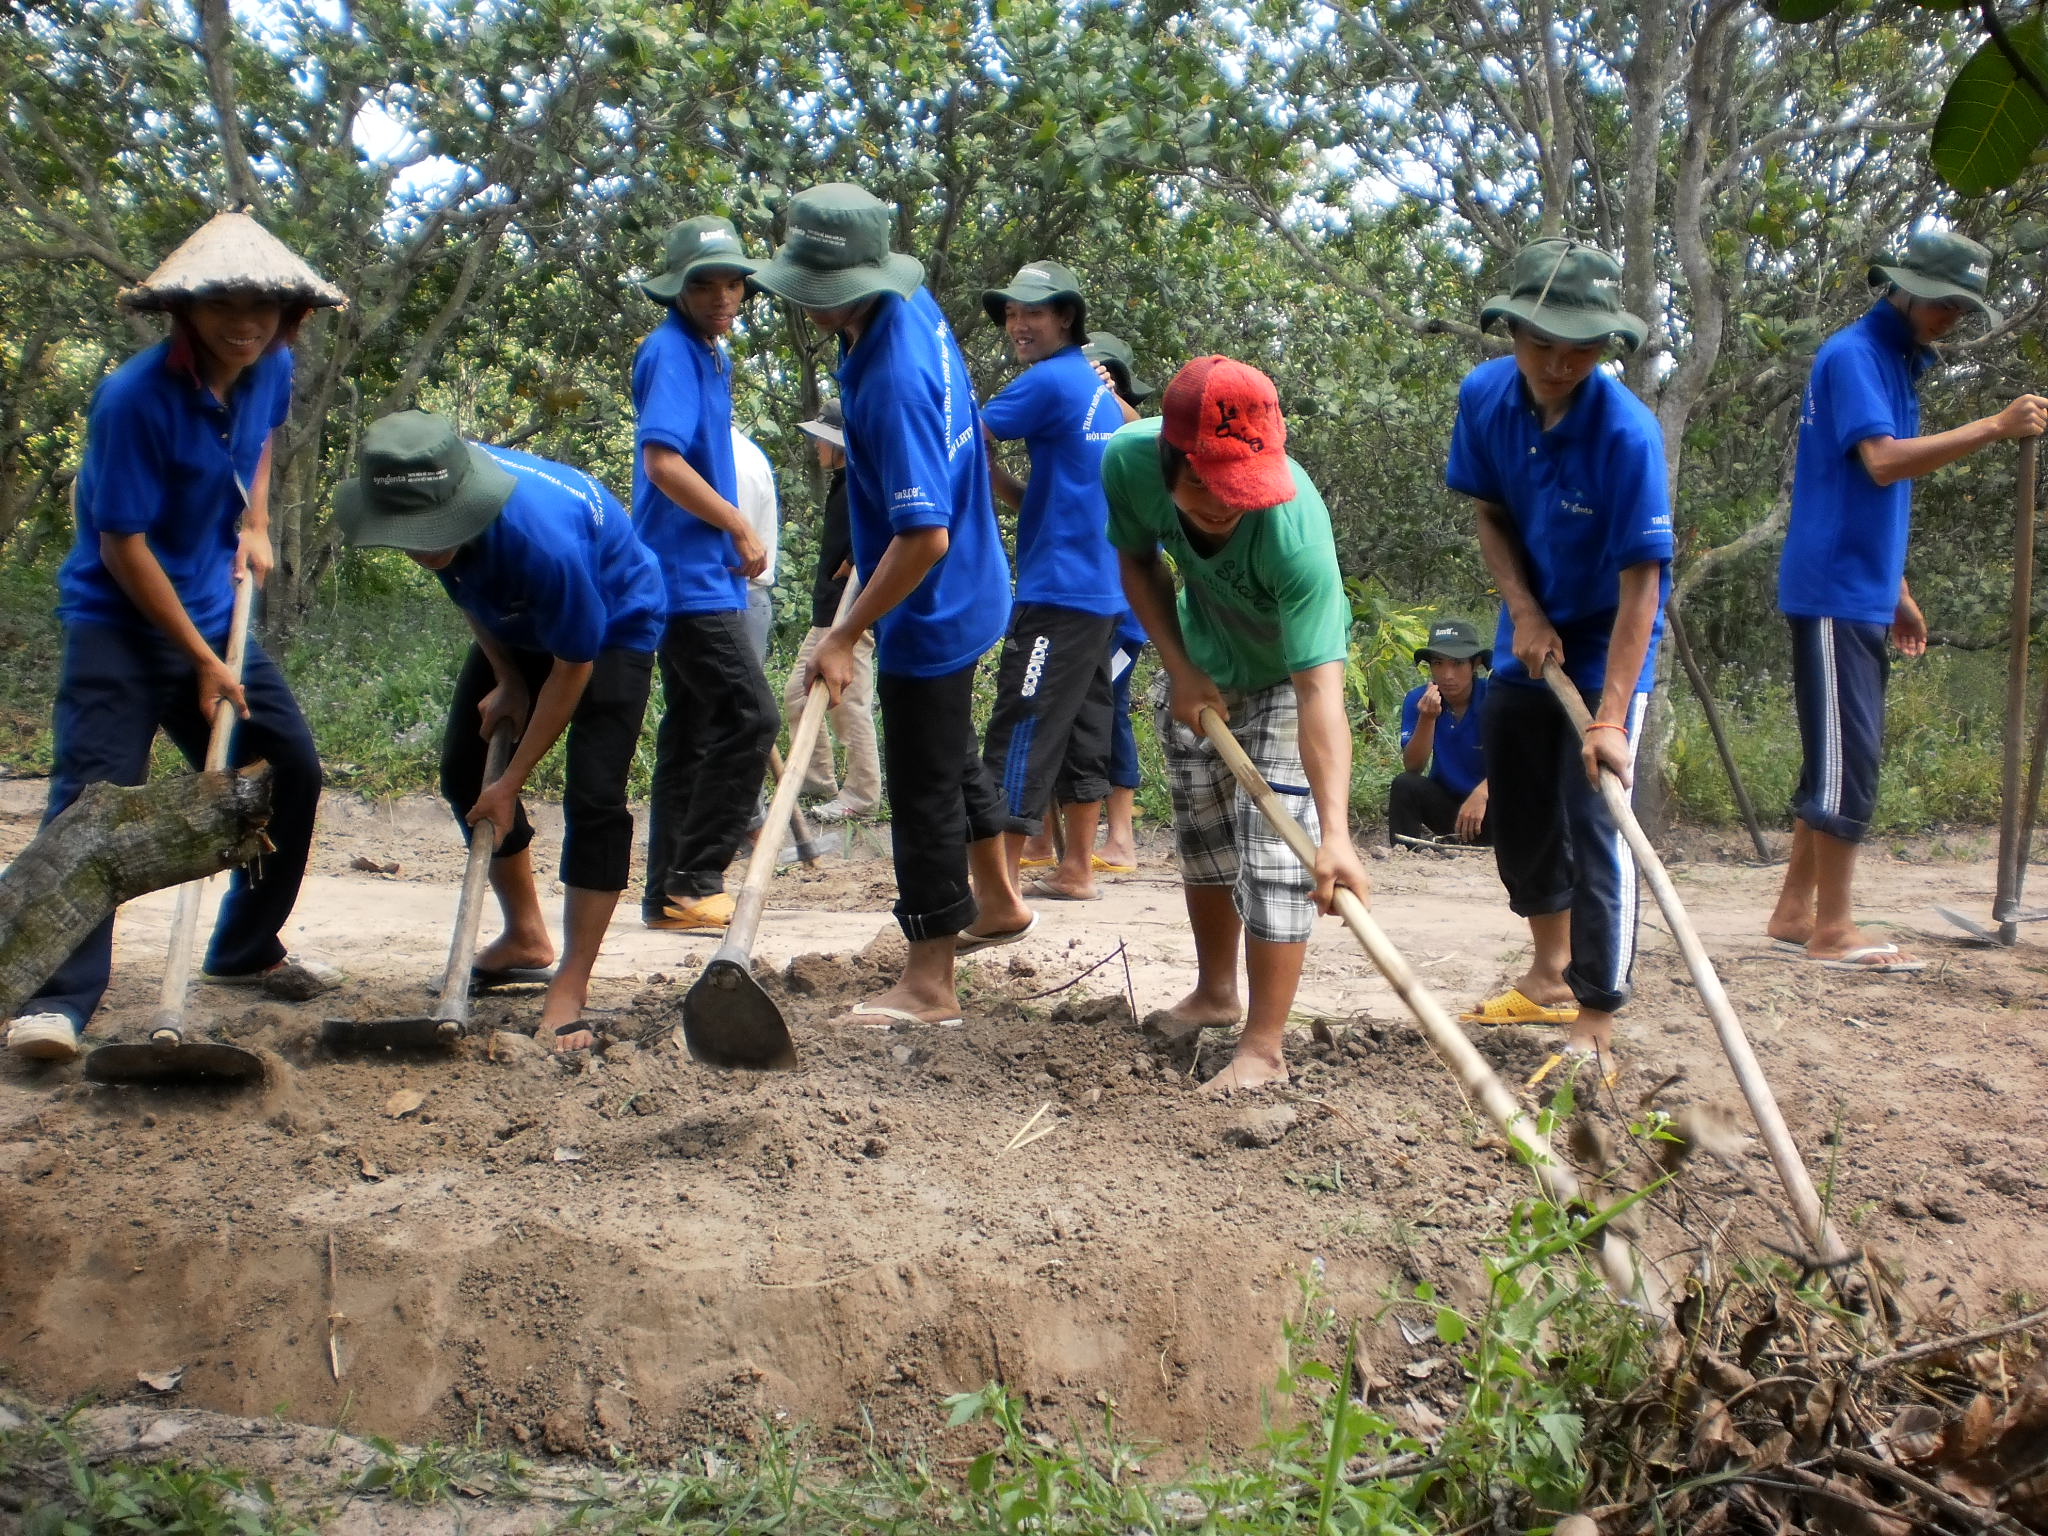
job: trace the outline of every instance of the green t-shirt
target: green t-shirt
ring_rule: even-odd
[[[1158,417],[1122,426],[1106,445],[1101,470],[1109,506],[1108,538],[1113,547],[1138,554],[1164,550],[1181,577],[1177,614],[1189,658],[1221,688],[1248,693],[1275,685],[1293,673],[1347,658],[1351,615],[1338,566],[1327,508],[1300,464],[1288,461],[1298,494],[1289,503],[1244,515],[1218,553],[1204,557],[1191,545],[1179,513],[1164,484],[1158,464]]]

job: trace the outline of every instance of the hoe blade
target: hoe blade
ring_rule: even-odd
[[[682,1004],[684,1041],[692,1058],[709,1066],[730,1070],[767,1071],[796,1069],[798,1059],[788,1027],[778,1007],[761,988],[747,965],[715,955],[686,994]]]

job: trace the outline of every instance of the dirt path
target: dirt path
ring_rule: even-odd
[[[1157,857],[1095,904],[1047,904],[1038,936],[970,964],[964,1029],[872,1031],[827,1022],[875,983],[894,946],[887,861],[872,857],[779,877],[760,944],[800,1036],[804,1071],[760,1080],[712,1076],[664,1044],[555,1061],[524,1037],[538,1004],[514,995],[480,1004],[481,1022],[508,1031],[444,1061],[333,1061],[309,1043],[319,1016],[416,1012],[442,956],[460,850],[438,804],[328,804],[313,874],[288,940],[345,964],[351,985],[309,1007],[258,1006],[202,988],[194,1012],[276,1055],[271,1083],[246,1097],[96,1089],[65,1073],[0,1072],[0,1357],[18,1386],[48,1401],[132,1390],[135,1371],[183,1364],[187,1402],[423,1439],[470,1429],[566,1452],[616,1445],[653,1455],[708,1435],[749,1435],[766,1413],[850,1427],[867,1411],[887,1436],[927,1433],[937,1397],[1002,1374],[1050,1421],[1091,1417],[1110,1396],[1133,1431],[1193,1449],[1251,1439],[1300,1277],[1315,1269],[1338,1306],[1369,1314],[1389,1287],[1425,1279],[1468,1296],[1478,1244],[1527,1192],[1339,926],[1323,924],[1310,950],[1293,1087],[1248,1105],[1196,1098],[1190,1079],[1212,1068],[1129,1028],[1120,957],[1072,989],[1040,997],[1124,945],[1139,1015],[1175,999],[1191,975],[1177,887]],[[1968,950],[1935,933],[1934,903],[1988,908],[1988,858],[1909,863],[1871,850],[1867,906],[1936,963],[1921,978],[1846,977],[1766,954],[1756,936],[1777,872],[1706,860],[1677,865],[1679,882],[1840,1223],[1895,1263],[1918,1303],[1987,1310],[2048,1271],[2048,1037],[2040,1028],[2043,932],[2010,953]],[[1372,864],[1380,922],[1446,1001],[1462,1005],[1519,965],[1523,938],[1483,857],[1409,855]],[[1626,1029],[1625,1100],[1674,1071],[1683,1097],[1738,1102],[1673,945],[1653,914]],[[595,993],[623,1034],[659,1021],[712,944],[644,930],[617,922]],[[144,1021],[171,902],[162,892],[122,913],[107,1033]],[[1454,1381],[1387,1323],[1375,1330],[1370,1369],[1392,1411],[1425,1417]],[[0,782],[0,854],[27,841],[42,787]],[[1544,1054],[1541,1035],[1502,1030],[1481,1046],[1519,1079]],[[1004,1146],[1042,1104],[1053,1132],[1012,1152]],[[357,857],[403,864],[397,877],[352,870]],[[1310,1042],[1311,1016],[1335,1021],[1330,1044]],[[391,1096],[409,1087],[425,1102],[399,1117]],[[1750,1176],[1770,1188],[1769,1166],[1751,1144]],[[343,1370],[329,1366],[330,1313]]]

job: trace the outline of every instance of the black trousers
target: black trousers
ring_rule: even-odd
[[[204,760],[211,727],[199,710],[195,669],[189,659],[160,634],[92,624],[68,624],[55,704],[53,764],[44,824],[58,816],[92,782],[131,786],[146,782],[153,739],[163,730],[195,770]],[[309,729],[281,672],[252,637],[244,663],[243,686],[250,717],[234,726],[229,762],[238,767],[262,760],[272,767],[270,836],[274,849],[232,873],[204,965],[210,975],[245,975],[266,969],[286,957],[279,933],[293,910],[307,862],[322,783],[321,765]],[[18,1013],[62,1012],[83,1030],[102,999],[110,976],[114,919],[109,916],[88,935]]]
[[[1044,604],[1026,603],[1017,605],[999,662],[996,699],[988,726],[984,756],[1001,796],[1009,832],[1037,834],[1048,803],[1056,796],[1060,804],[1088,804],[1106,799],[1114,702],[1109,660],[1117,619]]]
[[[1388,815],[1390,840],[1400,836],[1421,838],[1433,834],[1446,837],[1455,835],[1457,814],[1465,798],[1454,794],[1440,783],[1422,774],[1402,772],[1390,784]],[[1491,807],[1476,846],[1488,846],[1491,842]]]
[[[892,847],[898,894],[894,914],[907,939],[914,942],[951,936],[966,928],[978,912],[968,878],[966,845],[999,834],[1009,826],[980,752],[972,718],[974,665],[940,677],[923,678],[878,671],[876,688],[883,728],[883,767],[892,820]]]
[[[744,609],[716,614],[670,614],[657,656],[666,702],[656,737],[649,812],[649,850],[642,913],[658,917],[668,900],[691,901],[723,891],[726,869],[745,840],[779,724],[778,708],[746,627]]]
[[[609,650],[601,653],[565,732],[564,833],[560,877],[565,886],[601,892],[620,892],[628,883],[634,824],[627,802],[627,784],[651,686],[652,653]],[[472,832],[465,819],[482,787],[489,745],[480,733],[479,704],[496,684],[496,672],[481,647],[472,645],[458,677],[442,746],[440,786],[467,843]],[[532,698],[536,699],[555,662],[550,653],[515,647],[511,652]],[[504,858],[528,849],[534,832],[521,803],[512,830],[498,842],[494,857]]]

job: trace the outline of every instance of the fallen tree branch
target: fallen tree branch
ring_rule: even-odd
[[[268,845],[263,834],[270,812],[269,767],[257,764],[246,770],[189,775],[129,789],[105,783],[89,785],[72,805],[44,827],[0,877],[0,1018],[8,1017],[47,980],[73,949],[122,903],[153,890],[179,885],[254,859]]]
[[[2048,1323],[2048,1309],[2042,1309],[2005,1324],[1971,1333],[1921,1343],[1858,1363],[1854,1368],[1856,1375],[1866,1375],[1901,1364],[1954,1352]]]

